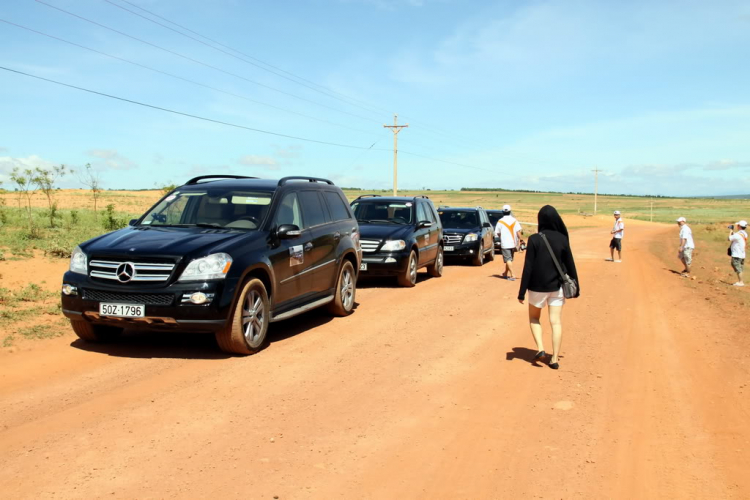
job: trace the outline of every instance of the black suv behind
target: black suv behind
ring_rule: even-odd
[[[365,195],[354,200],[351,205],[360,227],[363,256],[360,271],[361,276],[396,276],[401,286],[411,287],[416,284],[417,270],[426,266],[429,274],[435,277],[442,276],[444,260],[442,238],[442,225],[431,201],[426,196],[408,197],[384,197],[376,195]]]
[[[493,228],[496,228],[498,221],[504,216],[504,212],[501,210],[485,210],[488,216]],[[496,236],[494,240],[495,251],[499,254],[502,251],[500,237]]]
[[[204,176],[195,178],[165,196],[142,217],[131,222],[129,227],[91,239],[74,249],[69,270],[63,277],[62,308],[77,336],[88,341],[104,341],[118,336],[124,328],[168,329],[214,333],[222,351],[250,355],[266,346],[268,324],[326,304],[334,315],[348,315],[353,311],[360,259],[359,228],[342,191],[329,180],[306,177],[286,177],[277,181],[235,176]]]
[[[481,266],[486,259],[490,261],[494,260],[494,229],[484,209],[480,207],[469,208],[447,207],[441,207],[438,211],[444,230],[444,246],[446,258],[457,257],[470,258],[474,265]]]

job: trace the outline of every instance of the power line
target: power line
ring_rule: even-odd
[[[133,11],[115,3],[111,0],[103,0],[112,5],[172,31],[215,49],[223,53],[239,59],[247,63],[286,79],[346,103],[371,112],[387,112],[384,108],[346,95],[318,84],[256,58],[179,24],[127,0],[119,0],[153,16],[207,40],[215,44],[242,55],[256,62],[274,69],[273,71],[229,53],[195,38]],[[455,134],[436,128],[423,125],[424,130],[447,138],[454,142]],[[346,99],[366,105],[369,109],[346,101],[331,94],[337,94]],[[275,71],[282,72],[301,81],[300,83]],[[311,87],[302,82],[308,83],[324,90],[325,92]],[[487,147],[476,143],[473,147]]]
[[[299,80],[305,80],[288,72],[281,70],[261,61],[261,63],[277,70],[268,69],[255,62],[243,58],[180,31],[127,8],[117,4],[110,0],[102,0],[107,3],[157,25],[181,35],[229,56],[297,84],[331,98],[336,99],[349,105],[354,106],[369,112],[373,112],[373,110],[348,101],[334,95],[324,87],[318,85],[313,83],[316,87],[321,87],[326,90],[322,90]],[[177,26],[179,25],[168,20],[130,2],[123,0],[124,2],[156,17],[160,18]],[[216,44],[221,45],[217,42],[186,28],[180,26],[181,28],[191,32]],[[238,50],[227,47],[228,49],[241,54]],[[280,71],[286,73],[292,76],[286,76],[278,71]],[[257,61],[259,60],[250,56],[245,56]],[[350,100],[354,100],[346,96]]]
[[[319,118],[256,100],[246,96],[227,91],[154,68],[117,56],[95,49],[52,35],[21,25],[0,18],[0,22],[2,22],[64,43],[133,65],[198,86],[228,95],[264,106],[331,125],[370,135],[377,135],[370,131],[358,129]]]
[[[168,49],[126,33],[81,16],[45,2],[41,0],[34,0],[37,2],[87,22],[150,46],[184,59],[245,81],[276,92],[331,110],[365,120],[379,123],[379,121],[371,118],[362,116],[332,107],[276,88],[244,77],[240,75],[227,71],[212,65]]]
[[[192,114],[178,111],[125,98],[65,83],[31,74],[2,66],[0,66],[0,69],[74,89],[93,94],[125,102],[178,115],[236,128],[280,137],[325,145],[354,149],[365,150],[370,148],[311,139],[302,137],[289,135],[245,126]]]

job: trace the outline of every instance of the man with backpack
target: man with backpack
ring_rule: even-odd
[[[747,226],[747,222],[743,220],[736,223],[738,227],[738,231],[734,233],[734,225],[730,227],[730,233],[728,237],[730,244],[728,251],[731,261],[732,268],[738,277],[738,281],[732,285],[737,286],[744,286],[743,277],[743,269],[748,235],[746,231]]]
[[[499,237],[501,242],[501,250],[505,266],[505,270],[503,274],[509,282],[515,280],[512,264],[515,252],[518,250],[522,226],[511,214],[511,209],[510,205],[503,205],[503,217],[498,220],[495,230],[495,235]]]
[[[622,220],[620,211],[615,210],[614,213],[615,222],[612,231],[611,230],[612,238],[610,245],[611,259],[608,260],[615,262],[622,262],[622,241],[624,234],[624,223]],[[617,249],[618,257],[617,261],[614,258],[614,253]]]

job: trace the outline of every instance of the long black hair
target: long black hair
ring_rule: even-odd
[[[549,230],[556,231],[562,234],[567,238],[569,238],[568,231],[565,224],[556,209],[550,205],[545,205],[540,210],[538,214],[538,232],[541,232],[545,230]]]

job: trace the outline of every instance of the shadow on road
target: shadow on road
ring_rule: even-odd
[[[227,359],[235,356],[221,351],[216,343],[214,335],[190,332],[126,330],[119,340],[108,343],[94,343],[77,339],[69,344],[74,348],[90,352],[95,352],[116,357],[166,359]],[[290,319],[270,324],[268,333],[269,345],[268,349],[273,349],[273,343],[288,339],[329,322],[335,318],[324,308],[320,308]],[[360,305],[355,302],[355,309]]]
[[[363,276],[361,274],[356,284],[358,289],[383,288],[401,288],[398,284],[396,277],[386,276]],[[424,272],[417,273],[417,284],[428,280],[432,278],[430,275]]]
[[[514,347],[511,352],[506,352],[506,360],[511,361],[515,359],[519,359],[525,361],[529,363],[535,367],[542,367],[538,360],[534,360],[534,356],[536,355],[537,351],[523,347]],[[548,357],[543,359],[548,361]],[[563,356],[559,356],[561,360]]]

